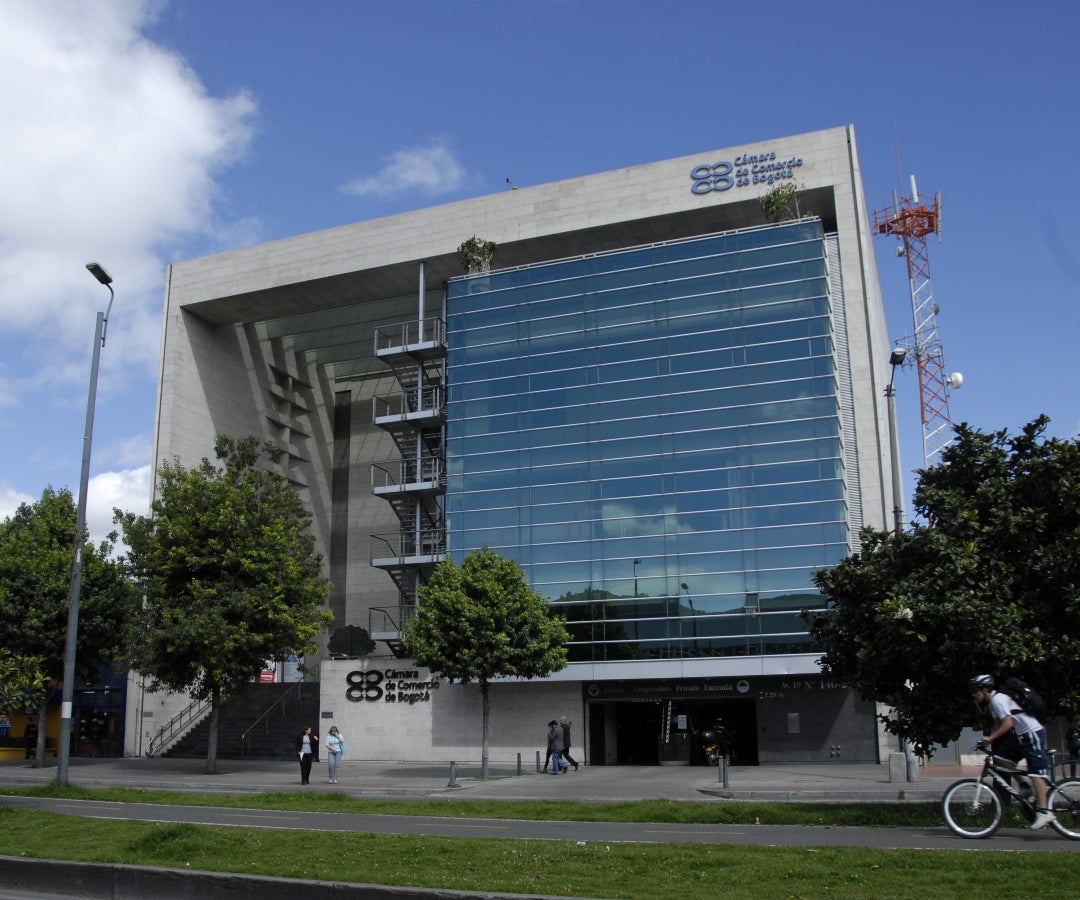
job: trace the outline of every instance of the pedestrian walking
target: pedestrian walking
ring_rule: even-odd
[[[562,759],[563,745],[563,732],[562,728],[557,721],[553,719],[548,724],[548,745],[551,751],[551,761],[552,769],[551,774],[556,775],[565,773],[566,766]]]
[[[579,767],[577,761],[573,759],[570,752],[571,748],[571,724],[568,720],[567,716],[563,715],[559,720],[563,733],[563,746],[562,757],[565,763],[573,766],[576,772]]]
[[[25,759],[33,759],[36,755],[36,751],[39,731],[37,725],[32,718],[28,718],[25,728],[24,735]]]
[[[552,746],[553,736],[550,721],[546,728],[546,752],[542,772],[546,774],[552,757]]]
[[[334,784],[338,783],[341,760],[345,751],[345,742],[338,728],[334,725],[330,727],[326,740],[329,783]]]
[[[296,741],[296,750],[300,764],[301,778],[301,784],[308,785],[309,781],[312,763],[318,761],[318,738],[313,732],[311,726],[305,726]]]

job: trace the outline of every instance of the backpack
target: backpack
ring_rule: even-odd
[[[1001,690],[1012,698],[1018,705],[1021,711],[1033,717],[1041,722],[1044,720],[1046,712],[1046,704],[1039,694],[1024,681],[1016,677],[1009,677],[1004,683]]]

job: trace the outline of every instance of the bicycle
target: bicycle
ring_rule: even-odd
[[[990,750],[976,747],[986,753],[982,772],[978,777],[959,780],[945,790],[942,800],[942,812],[947,826],[955,833],[966,838],[988,838],[996,832],[1004,820],[1006,807],[1011,801],[1016,803],[1022,816],[1029,822],[1034,820],[1037,810],[1035,793],[1023,770],[1010,760],[994,756]],[[1048,805],[1056,818],[1050,824],[1060,835],[1080,841],[1080,778],[1068,778],[1049,784]],[[1017,787],[1012,783],[1015,777],[1018,782]]]

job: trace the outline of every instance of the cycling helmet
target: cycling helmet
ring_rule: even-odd
[[[970,690],[974,691],[985,688],[993,690],[994,684],[994,680],[992,676],[987,674],[974,676],[969,683]]]

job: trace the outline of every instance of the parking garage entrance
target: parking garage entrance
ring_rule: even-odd
[[[702,734],[720,720],[734,735],[736,765],[758,765],[756,698],[741,696],[733,689],[732,696],[715,696],[715,692],[696,691],[687,697],[686,685],[672,682],[611,682],[586,684],[589,745],[587,749],[589,764],[641,765],[706,765]]]
[[[658,765],[706,765],[701,736],[719,718],[734,735],[735,765],[783,762],[879,762],[876,709],[872,701],[861,699],[844,684],[815,673],[745,677],[654,680],[593,681],[582,684],[587,715],[585,754],[589,764]]]

